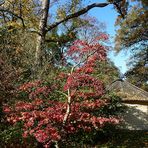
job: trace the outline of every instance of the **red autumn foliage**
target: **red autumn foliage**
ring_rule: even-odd
[[[41,96],[46,98],[50,93],[52,88],[51,88],[48,86],[43,86],[43,83],[40,81],[35,81],[33,82],[29,82],[25,83],[18,88],[18,91],[21,92],[29,93],[29,99],[33,99],[37,98]]]
[[[103,85],[101,81],[87,74],[74,73],[70,75],[67,80],[66,84],[64,86],[64,91],[68,90],[69,88],[71,91],[77,89],[76,93],[75,94],[77,98],[81,97],[87,99],[85,98],[94,97],[98,97],[102,96],[104,92]],[[86,89],[82,90],[82,88],[86,88],[87,89],[87,93],[85,90]],[[74,97],[74,94],[73,95]]]
[[[89,64],[95,64],[92,62],[96,62],[96,60],[105,60],[106,58],[106,53],[107,47],[106,49],[103,45],[99,44],[98,39],[95,40],[90,44],[85,41],[80,40],[76,40],[74,43],[67,52],[65,56],[67,57],[71,56],[70,57],[73,61],[77,63],[78,61],[79,63],[81,59],[82,61],[83,63],[83,58],[87,59],[88,60],[84,60],[86,65]],[[103,35],[99,37],[99,40],[103,38],[103,40],[107,40],[109,38],[105,37],[107,38],[103,37],[107,35]]]
[[[52,141],[57,141],[61,139],[62,138],[64,138],[66,133],[75,133],[82,129],[87,132],[92,131],[92,130],[101,128],[107,123],[114,124],[118,124],[119,120],[115,118],[111,117],[110,118],[104,117],[98,117],[92,114],[91,112],[96,110],[102,106],[107,105],[104,101],[99,100],[91,101],[86,100],[86,101],[81,102],[77,103],[73,102],[71,105],[71,112],[67,120],[67,122],[63,127],[63,120],[66,109],[66,104],[58,101],[48,101],[49,105],[45,107],[41,110],[40,107],[44,104],[35,104],[30,107],[27,103],[23,103],[23,108],[21,103],[17,104],[17,108],[16,106],[14,110],[9,110],[9,114],[7,114],[7,121],[8,121],[14,124],[15,123],[19,121],[23,121],[24,123],[24,130],[23,137],[26,137],[30,135],[34,136],[38,142],[45,144]],[[18,110],[18,105],[20,105],[19,109],[23,109],[22,110]],[[4,111],[6,111],[6,108],[4,108]],[[36,126],[35,124],[36,121]]]
[[[66,101],[54,101],[58,99],[56,97],[55,100],[48,100],[48,94],[52,95],[53,91],[52,87],[56,89],[56,87],[49,86],[42,86],[40,81],[26,83],[19,88],[20,91],[24,91],[28,94],[28,98],[33,100],[29,102],[19,102],[15,104],[12,108],[6,105],[4,106],[3,111],[6,113],[7,121],[13,124],[23,120],[23,131],[24,129],[23,137],[25,138],[30,135],[36,138],[37,141],[41,143],[46,147],[50,147],[51,142],[55,142],[62,141],[67,138],[67,134],[71,134],[76,133],[80,131],[89,132],[93,130],[97,130],[101,128],[108,123],[113,124],[118,124],[119,120],[114,117],[106,117],[105,114],[100,115],[97,111],[101,108],[108,105],[107,100],[99,98],[104,94],[103,83],[99,80],[91,75],[95,66],[96,60],[104,60],[106,56],[106,50],[103,46],[98,43],[89,44],[83,41],[76,41],[72,47],[68,51],[67,55],[72,57],[77,62],[70,74],[60,74],[59,77],[60,79],[67,78],[66,85],[65,83],[63,92],[67,96]],[[40,96],[42,93],[46,99],[43,100]]]

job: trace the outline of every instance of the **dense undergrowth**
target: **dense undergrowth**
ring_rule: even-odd
[[[3,143],[6,147],[18,145],[35,147],[39,145],[46,147],[50,147],[54,146],[57,147],[68,146],[73,145],[77,143],[82,143],[93,142],[96,137],[98,137],[98,132],[106,127],[110,125],[114,125],[119,124],[120,120],[117,113],[120,106],[117,105],[119,101],[113,101],[116,97],[105,97],[105,88],[102,81],[93,75],[96,65],[96,61],[105,60],[106,56],[106,48],[97,42],[100,40],[106,40],[109,38],[105,35],[102,35],[91,44],[84,41],[76,41],[67,52],[64,56],[65,58],[65,63],[70,58],[73,64],[73,65],[66,69],[65,65],[64,71],[57,68],[58,74],[50,75],[50,79],[29,81],[22,84],[14,87],[14,95],[10,100],[4,99],[2,108],[3,112],[2,120],[1,135]]]

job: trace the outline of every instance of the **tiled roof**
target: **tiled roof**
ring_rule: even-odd
[[[148,92],[141,89],[128,82],[125,80],[120,80],[120,79],[115,81],[108,87],[107,88],[108,91],[112,91],[116,93],[117,95],[121,97],[123,101],[148,101]]]

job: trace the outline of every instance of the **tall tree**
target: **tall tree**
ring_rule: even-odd
[[[36,47],[36,62],[37,68],[40,64],[41,66],[41,60],[40,60],[43,55],[41,55],[43,48],[44,42],[45,42],[44,40],[47,32],[50,31],[58,26],[63,23],[68,21],[69,20],[80,16],[81,15],[85,14],[86,13],[91,9],[97,7],[105,7],[110,4],[112,4],[119,5],[115,2],[108,2],[104,3],[94,3],[89,5],[84,8],[83,8],[76,12],[72,12],[71,14],[64,16],[64,18],[48,26],[47,25],[47,29],[45,28],[39,31],[40,41],[39,39]],[[40,22],[42,22],[42,26],[46,27],[47,24],[47,13],[48,15],[49,9],[46,8],[49,8],[49,3],[50,5],[49,0],[47,3],[47,0],[43,0],[45,1],[42,1],[42,5],[44,9],[42,9],[42,13],[46,15],[42,15]],[[121,15],[123,15],[122,12],[123,11],[120,11]],[[118,10],[121,8],[117,7]],[[43,22],[42,20],[46,20],[46,21]]]
[[[131,49],[136,50],[138,46],[139,49],[139,46],[144,47],[147,42],[148,38],[148,21],[147,23],[148,12],[146,8],[147,4],[148,5],[147,1],[142,1],[142,0],[134,4],[130,7],[129,8],[128,13],[123,21],[123,19],[118,19],[116,23],[120,27],[117,31],[117,34],[115,40],[115,49],[118,51],[127,49]]]
[[[97,64],[96,68],[95,75],[97,75],[98,78],[102,80],[105,84],[105,85],[109,85],[114,81],[119,78],[120,74],[119,70],[110,59],[107,59],[107,60],[100,62],[97,63],[96,66]]]
[[[104,3],[93,3],[83,8],[81,8],[75,9],[75,2],[73,1],[71,1],[71,11],[68,11],[71,13],[64,13],[62,17],[56,21],[55,20],[52,24],[51,18],[48,22],[49,12],[49,11],[51,8],[53,1],[51,2],[47,0],[40,1],[32,0],[28,1],[24,0],[17,1],[19,0],[15,1],[6,2],[0,6],[0,12],[4,21],[5,21],[6,18],[6,16],[9,23],[9,19],[8,18],[11,17],[13,22],[15,21],[18,25],[22,24],[22,26],[27,28],[29,31],[37,33],[36,51],[35,53],[36,57],[35,64],[36,65],[35,68],[36,68],[42,65],[42,61],[44,54],[43,55],[44,51],[45,43],[47,34],[53,30],[54,29],[55,29],[62,24],[66,23],[64,22],[69,22],[69,20],[76,18],[86,13],[91,9],[97,7],[101,8],[104,7],[112,3],[123,18],[125,16],[120,8],[119,2],[120,4],[122,0],[110,0]],[[27,9],[26,5],[30,8],[31,5],[29,7],[30,2],[34,5],[39,4],[38,6],[33,9],[31,9],[32,11],[28,13],[35,16],[35,15],[39,14],[40,18],[36,17],[35,19],[31,19],[28,14],[24,14],[24,7]],[[29,22],[28,24],[28,19],[31,20],[32,20],[32,24],[34,24],[34,22],[40,22],[39,25],[39,27],[33,27],[37,25],[35,25],[31,27],[28,28]],[[13,4],[11,8],[8,6],[12,3]],[[16,9],[18,6],[19,4],[19,8],[18,10]],[[25,13],[27,13],[27,12],[26,10]],[[77,1],[78,3],[80,2],[78,1]],[[39,21],[37,20],[40,19]],[[35,31],[38,30],[40,31]],[[49,38],[48,41],[50,40]],[[4,17],[3,15],[4,13]]]
[[[148,61],[148,24],[147,20],[148,16],[147,5],[148,7],[148,1],[142,0],[135,0],[136,3],[132,4],[131,2],[132,5],[128,10],[129,13],[126,16],[124,20],[121,19],[117,21],[117,26],[118,24],[120,28],[117,31],[117,33],[115,41],[115,48],[117,52],[124,51],[131,51],[131,56],[128,64],[130,67],[129,71],[126,74],[126,76],[130,79],[128,80],[132,82],[136,85],[145,89],[146,89],[148,80],[147,74],[148,76],[148,67],[147,69]]]
[[[35,62],[37,67],[39,66],[37,65],[42,65],[42,61],[43,55],[42,57],[43,53],[42,53],[44,50],[43,51],[44,47],[46,32],[47,23],[49,8],[50,0],[43,0],[42,2],[42,6],[41,15],[39,27],[39,34],[37,38],[36,54],[36,60]]]
[[[127,74],[125,74],[128,80],[129,81],[139,87],[147,91],[148,91],[148,48],[144,48],[146,49],[142,50],[135,55],[134,53],[133,58],[132,62],[133,60],[132,64],[134,62],[133,66],[125,73]]]

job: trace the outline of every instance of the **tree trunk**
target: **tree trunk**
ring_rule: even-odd
[[[43,62],[43,58],[45,43],[46,30],[48,17],[49,8],[50,0],[42,0],[42,6],[41,17],[39,25],[39,34],[37,38],[36,52],[35,55],[35,71],[40,67],[42,66]]]

